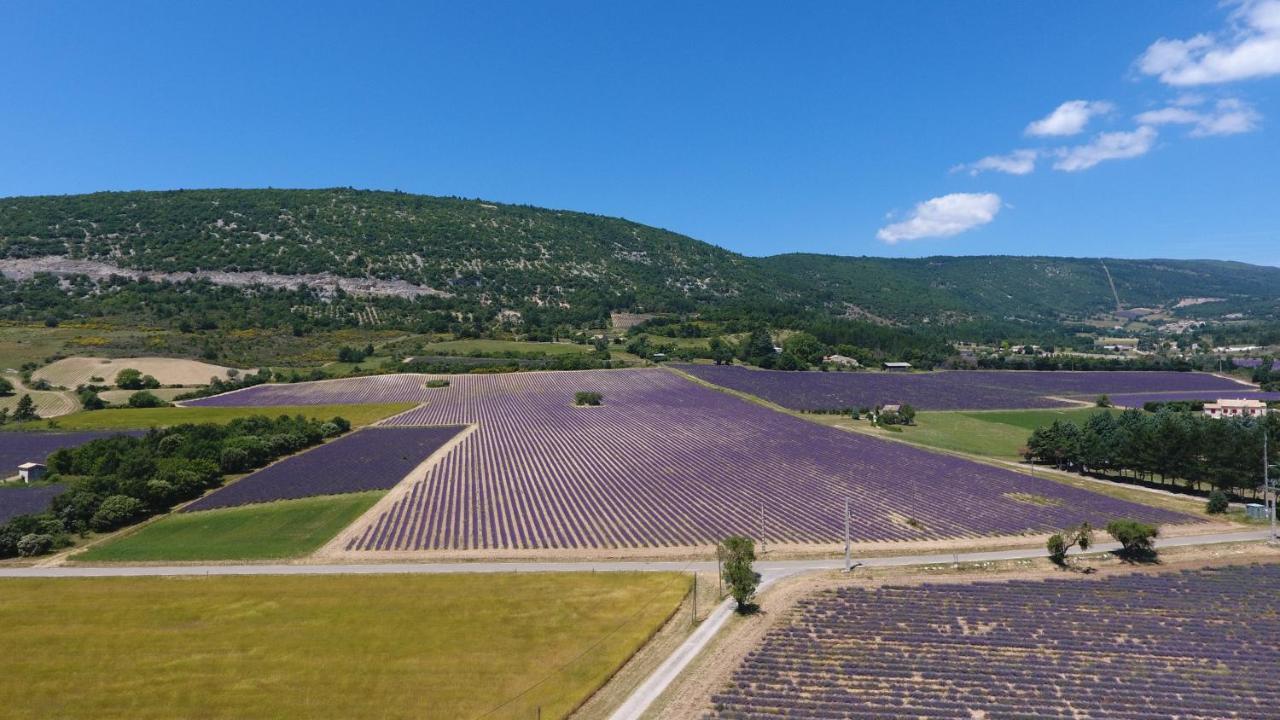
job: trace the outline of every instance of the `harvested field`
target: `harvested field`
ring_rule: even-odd
[[[43,419],[61,417],[75,412],[81,408],[78,401],[68,393],[57,391],[38,391],[20,388],[11,395],[0,397],[0,408],[7,408],[10,412],[14,411],[22,396],[30,395],[35,405],[37,414]]]
[[[404,402],[415,403],[423,402],[439,391],[422,387],[429,376],[418,374],[392,374],[302,383],[256,385],[242,390],[184,402],[187,407],[264,407],[289,405],[332,404],[392,403]]]
[[[1001,718],[1005,717],[1254,719],[1275,718],[1280,692],[1269,674],[1280,658],[1274,639],[1280,635],[1280,563],[1158,574],[1113,575],[1096,581],[1082,578],[841,589],[821,592],[800,602],[735,672],[730,686],[714,697],[712,717],[727,720],[779,718]]]
[[[281,500],[389,489],[395,486],[411,471],[458,434],[460,427],[368,427],[272,464],[185,506],[184,512],[230,507]]]
[[[682,365],[678,368],[706,382],[757,396],[793,410],[837,410],[847,408],[872,407],[888,403],[909,404],[922,410],[981,410],[1067,407],[1072,404],[1053,397],[1070,397],[1088,401],[1100,394],[1194,391],[1237,392],[1257,389],[1235,381],[1206,373],[1142,371],[944,371],[921,373],[855,372],[793,372],[748,369],[740,366]]]
[[[0,485],[0,525],[12,518],[22,515],[41,513],[48,509],[52,500],[66,488],[62,484],[39,485]]]
[[[420,479],[400,486],[342,539],[349,551],[429,551],[498,549],[690,547],[710,545],[729,534],[742,533],[777,543],[835,543],[842,537],[844,499],[852,499],[852,537],[860,541],[924,540],[1043,532],[1087,520],[1096,523],[1124,515],[1156,522],[1192,522],[1190,516],[1121,501],[1059,483],[810,423],[699,385],[665,370],[624,370],[451,377],[452,385],[435,391],[430,403],[384,421],[389,425],[478,425]],[[601,391],[605,405],[586,408],[572,406],[575,391]],[[348,391],[339,383],[321,383],[313,390],[324,403]],[[1019,492],[1053,500],[1052,505],[1018,502]],[[294,403],[309,390],[291,385]]]
[[[99,393],[100,398],[107,403],[113,405],[125,406],[132,395],[139,391],[131,390],[110,390]],[[177,396],[192,391],[188,388],[159,388],[146,391],[167,402],[172,400]]]
[[[78,385],[91,383],[91,377],[100,377],[104,381],[96,384],[113,384],[118,373],[125,368],[137,369],[143,374],[152,375],[163,385],[206,385],[214,376],[227,380],[229,368],[192,360],[154,357],[118,358],[84,357],[72,357],[59,360],[36,371],[32,376],[36,379],[46,379],[52,384],[72,388]]]

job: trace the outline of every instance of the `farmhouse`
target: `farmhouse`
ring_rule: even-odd
[[[849,367],[859,367],[860,365],[858,361],[854,358],[837,354],[836,354],[823,357],[823,363],[846,366]]]
[[[883,370],[894,371],[909,371],[913,366],[907,362],[883,362]]]
[[[44,475],[46,471],[46,466],[42,464],[33,462],[27,462],[18,466],[19,476],[21,480],[28,483],[40,480]]]
[[[1217,418],[1240,417],[1259,417],[1268,413],[1268,409],[1264,401],[1250,399],[1221,399],[1204,405],[1203,412],[1206,416]]]

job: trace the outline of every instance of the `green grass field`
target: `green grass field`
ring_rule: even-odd
[[[431,343],[424,346],[419,355],[446,354],[463,355],[473,353],[503,353],[507,352],[526,353],[541,353],[549,355],[556,355],[586,353],[593,350],[593,346],[568,343],[533,342],[484,339],[466,339]]]
[[[1073,408],[1062,410],[1035,410],[960,412],[921,412],[917,414],[915,426],[903,427],[898,437],[925,446],[1005,459],[1019,458],[1019,451],[1035,428],[1059,420],[1083,422],[1091,415],[1102,410],[1095,408]]]
[[[224,423],[237,418],[259,415],[275,417],[281,415],[302,415],[310,418],[327,419],[340,415],[356,426],[363,426],[414,407],[414,403],[387,403],[383,404],[278,406],[260,407],[172,407],[132,409],[124,408],[82,412],[56,418],[58,430],[142,429],[188,423]],[[40,430],[49,428],[44,420],[36,422],[5,426],[6,430],[15,429]]]
[[[322,546],[371,507],[384,493],[380,491],[336,496],[311,498],[188,513],[176,513],[163,517],[132,532],[127,532],[75,556],[74,560],[88,562],[226,561],[290,558],[307,555]]]
[[[0,579],[0,617],[7,659],[0,696],[4,717],[16,720],[44,718],[300,718],[387,719],[522,718],[563,718],[597,689],[668,620],[687,592],[687,576],[651,573],[498,574],[494,575],[352,575],[35,579]]]

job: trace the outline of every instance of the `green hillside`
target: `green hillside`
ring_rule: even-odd
[[[423,308],[498,323],[502,310],[555,317],[547,322],[587,325],[601,320],[610,310],[720,311],[721,316],[766,310],[773,316],[806,313],[867,320],[873,323],[948,325],[973,321],[1042,323],[1084,319],[1122,307],[1171,308],[1184,298],[1219,298],[1177,311],[1209,317],[1242,310],[1272,316],[1280,293],[1280,268],[1214,261],[1105,260],[1033,257],[944,257],[897,259],[799,254],[749,258],[679,234],[615,218],[482,201],[339,188],[320,190],[187,190],[0,199],[0,267],[13,276],[13,266],[41,258],[53,264],[34,268],[71,276],[85,271],[73,261],[87,262],[105,278],[112,267],[157,273],[229,272],[269,274],[251,281],[313,273],[397,283],[387,291],[378,317],[411,318]],[[277,288],[270,293],[259,290],[254,302],[277,316],[309,301]],[[11,303],[49,307],[56,288],[47,285],[16,292]],[[125,296],[118,303],[122,311],[149,304]],[[81,279],[71,291],[87,298],[95,291]],[[326,307],[327,315],[366,312]],[[63,314],[75,316],[83,307],[68,307]]]

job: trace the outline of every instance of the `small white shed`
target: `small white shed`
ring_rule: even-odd
[[[46,470],[46,466],[42,464],[33,462],[27,462],[18,466],[19,476],[22,481],[28,483],[40,480],[45,474]]]

